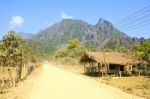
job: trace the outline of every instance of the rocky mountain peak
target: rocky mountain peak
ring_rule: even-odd
[[[107,26],[111,26],[113,24],[107,20],[103,19],[105,18],[101,18],[97,21],[99,22],[95,25],[100,25],[105,26],[103,25]]]
[[[94,47],[100,47],[101,44],[99,43],[104,43],[102,44],[107,45],[109,42],[109,45],[121,45],[129,47],[132,43],[132,41],[130,37],[121,32],[113,26],[111,22],[108,21],[101,17],[96,25],[92,25],[82,20],[69,19],[65,19],[54,25],[40,32],[35,38],[35,39],[39,40],[39,38],[44,38],[39,41],[50,42],[48,43],[52,45],[50,46],[55,46],[55,47],[66,44],[70,39],[77,39],[81,42],[86,46],[91,48]],[[101,39],[100,35],[103,35],[103,42],[99,42],[102,41],[99,39]],[[113,38],[113,43],[112,41]]]

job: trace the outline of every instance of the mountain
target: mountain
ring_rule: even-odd
[[[24,39],[30,39],[34,38],[34,34],[30,33],[19,32],[21,33],[16,33]]]
[[[65,19],[60,22],[53,25],[39,32],[34,38],[34,39],[47,43],[51,46],[55,48],[59,48],[63,47],[67,44],[68,40],[73,39],[77,39],[88,48],[102,48],[103,46],[113,48],[117,46],[124,46],[129,48],[134,42],[134,40],[130,37],[128,36],[124,33],[115,28],[112,24],[112,23],[102,18],[101,17],[97,23],[98,24],[92,25],[84,21],[80,20],[69,19]]]

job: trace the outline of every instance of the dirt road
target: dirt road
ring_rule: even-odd
[[[140,97],[134,96],[130,94],[125,93],[118,89],[104,84],[99,83],[87,77],[82,75],[69,72],[63,70],[56,67],[52,66],[53,65],[46,62],[45,62],[43,66],[43,72],[35,78],[28,82],[28,80],[24,82],[23,82],[22,86],[26,86],[26,88],[22,87],[15,91],[17,92],[22,90],[22,93],[18,93],[18,97],[17,95],[14,99],[145,99]],[[24,94],[24,96],[21,96],[21,94]]]

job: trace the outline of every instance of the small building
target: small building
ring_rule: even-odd
[[[90,74],[101,74],[103,76],[105,74],[112,74],[116,76],[127,75],[131,75],[132,73],[132,66],[136,64],[139,64],[140,63],[139,59],[130,55],[124,54],[126,53],[110,52],[84,52],[81,57],[80,62],[83,63],[84,67],[84,69],[85,73]]]

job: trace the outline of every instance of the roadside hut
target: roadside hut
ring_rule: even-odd
[[[124,54],[126,53],[110,52],[84,52],[81,57],[80,62],[84,64],[84,69],[85,73],[90,74],[96,74],[94,73],[102,74],[103,77],[103,74],[112,74],[116,76],[121,76],[122,74],[125,75],[131,75],[132,71],[132,65],[137,64],[138,64],[141,62],[138,60],[139,59],[130,55]]]

